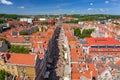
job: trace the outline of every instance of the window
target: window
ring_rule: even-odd
[[[75,51],[78,52],[78,50]]]
[[[19,67],[18,70],[21,71],[24,69],[21,67]]]
[[[24,72],[26,72],[26,67],[24,67]]]
[[[9,64],[7,67],[8,71],[10,68]]]
[[[11,73],[9,70],[8,73]]]
[[[106,46],[99,46],[99,48],[106,48]]]
[[[2,69],[4,69],[4,65],[2,65]]]
[[[20,75],[21,78],[23,76],[22,73],[22,72],[19,73]]]
[[[107,48],[114,48],[114,46],[107,46]]]
[[[98,51],[102,51],[102,49],[98,49]]]
[[[98,48],[98,46],[91,46],[91,48]]]
[[[110,50],[111,49],[107,49],[108,53]]]
[[[118,51],[118,49],[114,50],[117,51]]]
[[[15,74],[13,71],[12,73],[13,77]]]
[[[120,48],[120,46],[115,46],[115,48]]]
[[[93,49],[91,50],[95,52],[96,50],[97,49]]]
[[[12,66],[12,69],[14,69],[14,66]]]

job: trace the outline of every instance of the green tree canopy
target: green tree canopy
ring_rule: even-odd
[[[78,28],[74,28],[74,35],[77,36],[81,35],[81,30]]]
[[[12,77],[12,75],[11,74],[4,70],[0,70],[0,80],[5,80],[5,77]]]
[[[81,34],[81,30],[78,28],[74,28],[74,35],[78,37],[79,38],[91,37],[91,33],[95,30],[93,29],[84,29]]]
[[[11,45],[10,49],[8,50],[11,52],[19,53],[28,54],[29,53],[29,49],[24,47],[24,46]]]
[[[26,31],[22,31],[21,30],[20,35],[28,35],[28,32]]]

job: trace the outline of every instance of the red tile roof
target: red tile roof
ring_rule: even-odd
[[[116,65],[119,65],[120,67],[120,61],[119,59],[116,63]]]
[[[11,42],[25,42],[25,38],[23,37],[8,37],[7,40]]]
[[[85,38],[85,39],[88,43],[90,45],[120,45],[120,42],[116,40],[113,38]]]
[[[82,74],[76,73],[72,73],[72,80],[79,80],[81,75]]]
[[[35,55],[27,54],[21,54],[9,53],[10,54],[10,58],[6,61],[9,63],[20,65],[33,66],[35,65],[36,59],[35,61],[36,57]],[[6,57],[6,53],[4,53],[5,58]],[[1,53],[0,52],[0,54],[1,54]]]

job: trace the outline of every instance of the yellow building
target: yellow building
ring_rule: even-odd
[[[40,61],[37,55],[25,54],[21,54],[7,53],[0,53],[0,69],[4,69],[15,76],[19,77],[20,79],[24,79],[25,77],[25,79],[29,77],[30,78],[33,80],[34,80],[38,77],[35,75],[40,75],[35,71],[39,70],[40,66],[39,68],[40,62]]]

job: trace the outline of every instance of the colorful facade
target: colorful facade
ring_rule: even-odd
[[[37,55],[25,54],[21,54],[7,53],[0,53],[0,69],[4,69],[10,73],[14,76],[20,77],[20,79],[25,79],[29,77],[30,79],[35,80],[37,77],[38,73],[36,71],[40,69],[40,61]]]

